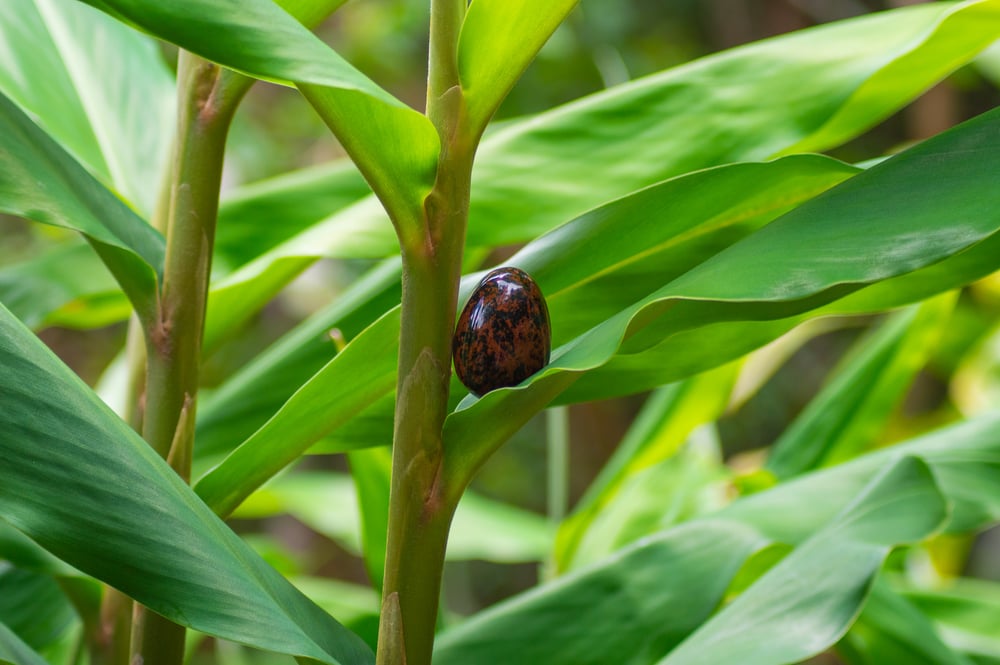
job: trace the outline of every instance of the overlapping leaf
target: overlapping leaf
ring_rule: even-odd
[[[723,521],[684,525],[632,547],[595,566],[561,578],[477,614],[437,637],[434,658],[436,665],[520,663],[546,663],[550,665],[594,665],[649,662],[671,648],[697,627],[714,609],[745,558],[768,542],[757,534],[737,523]]]
[[[624,544],[615,540],[631,529],[635,538],[647,533],[635,533],[636,522],[659,523],[680,508],[673,505],[674,498],[683,496],[689,486],[702,482],[706,473],[701,470],[696,452],[689,455],[691,463],[682,463],[671,469],[664,469],[667,478],[653,476],[653,469],[674,458],[695,428],[718,418],[726,407],[739,367],[735,364],[660,389],[651,395],[614,453],[574,508],[573,513],[559,525],[554,558],[562,570],[599,558],[594,552],[602,553],[617,550]],[[649,494],[638,493],[639,501],[618,500],[622,508],[615,510],[616,499],[630,487],[630,479],[636,485],[649,488]],[[640,475],[650,476],[649,482],[639,480]],[[579,549],[590,550],[580,556]]]
[[[155,298],[157,275],[161,268],[164,254],[164,239],[80,166],[58,145],[27,118],[24,113],[0,94],[0,211],[81,232],[92,244],[141,315],[150,315]]]
[[[902,313],[884,325],[877,334],[859,341],[856,351],[836,370],[834,377],[773,445],[766,467],[782,479],[824,464],[837,463],[862,451],[875,440],[901,397],[922,366],[949,316],[957,294],[946,294],[921,306]]]
[[[849,665],[874,665],[878,663],[906,663],[916,665],[972,665],[973,661],[948,646],[939,635],[930,619],[905,598],[895,592],[881,579],[875,586],[862,613],[837,648]]]
[[[61,243],[28,260],[0,268],[0,301],[29,327],[36,328],[47,325],[88,328],[98,327],[126,319],[131,311],[131,306],[106,268],[88,245],[82,242]]]
[[[0,18],[0,42],[6,45],[0,52],[0,91],[31,115],[41,127],[104,184],[118,193],[148,218],[154,206],[173,133],[174,81],[154,41],[98,11],[74,0],[10,0]]]
[[[47,661],[35,652],[11,630],[0,622],[0,663],[15,665],[48,665]]]
[[[732,638],[744,639],[751,624],[778,638],[760,641],[732,658],[740,662],[775,645],[789,655],[782,633],[796,633],[799,620],[818,630],[796,644],[813,652],[828,646],[846,626],[843,619],[859,609],[874,569],[889,544],[921,538],[938,526],[951,504],[950,529],[975,529],[1000,519],[1000,439],[996,435],[1000,414],[993,413],[863,457],[831,469],[815,472],[736,502],[713,517],[688,522],[649,539],[590,568],[575,572],[481,613],[443,634],[437,643],[436,662],[536,662],[572,664],[655,661],[702,624],[717,605],[746,558],[772,542],[806,544],[773,570],[769,585],[779,587],[764,609],[749,607],[761,591],[730,604],[730,618],[723,620],[734,630],[723,636],[707,625],[699,641],[706,650],[685,648],[696,663],[729,662],[729,658],[709,649],[726,649]],[[977,625],[988,633],[992,614],[986,611]],[[857,566],[864,568],[868,579],[858,587]],[[821,586],[832,602],[816,597]],[[949,600],[943,600],[940,615],[945,619]],[[857,589],[860,593],[845,599],[846,589]],[[828,559],[832,547],[843,559]],[[801,604],[809,596],[820,602]],[[830,524],[824,534],[816,530]]]
[[[1000,660],[1000,638],[996,631],[996,618],[1000,609],[1000,586],[996,582],[982,579],[961,578],[932,589],[922,588],[894,579],[891,587],[895,589],[935,623],[946,642],[954,648],[975,657],[977,662],[991,663]]]
[[[671,180],[618,201],[534,242],[522,254],[538,258],[530,269],[548,295],[557,342],[598,322],[638,295],[649,291],[760,226],[796,202],[805,200],[858,171],[837,161],[817,156],[797,156],[772,163],[731,165]],[[207,488],[217,482],[233,487],[244,482],[248,491],[295,458],[317,440],[389,392],[394,384],[395,356],[383,350],[393,348],[398,329],[386,318],[373,324],[346,347],[341,356],[358,357],[357,364],[334,360],[305,384],[297,395],[314,392],[323,396],[327,407],[320,410],[294,396],[228,460],[198,484],[199,493],[215,502],[219,490]],[[356,381],[382,390],[351,391],[350,399],[339,402],[331,397]],[[622,221],[638,219],[631,233],[619,238]],[[479,276],[473,275],[464,280],[463,295],[473,287]],[[391,423],[391,401],[380,403],[388,409],[378,413]],[[576,298],[588,300],[587,312],[577,311]],[[239,390],[249,395],[257,384],[255,380]],[[250,448],[258,449],[258,454],[240,461]],[[665,224],[662,217],[668,208],[674,214]],[[605,273],[610,277],[603,283],[592,278]],[[385,445],[385,437],[365,445]],[[462,396],[456,381],[453,398]],[[279,422],[300,424],[279,428]]]
[[[273,415],[275,411],[317,371],[329,362],[336,350],[328,335],[331,329],[337,328],[347,340],[353,341],[370,322],[399,303],[401,262],[390,258],[359,279],[334,302],[316,313],[237,373],[218,390],[200,403],[196,440],[198,457],[217,455],[227,452],[243,441]],[[387,360],[378,355],[371,360]],[[373,364],[366,371],[376,371]],[[320,414],[309,414],[310,419]]]
[[[947,516],[947,506],[927,465],[916,458],[903,458],[878,476],[831,524],[805,542],[706,623],[661,661],[660,665],[704,664],[739,661],[748,665],[781,665],[798,662],[825,650],[844,634],[859,612],[887,554],[894,545],[922,540],[938,528]]]
[[[5,460],[4,481],[0,488],[0,510],[6,520],[60,558],[119,589],[172,620],[205,632],[273,651],[308,657],[333,665],[373,662],[371,653],[361,641],[300,594],[228,529],[148,446],[5,309],[0,309],[0,365],[7,380],[0,389],[5,407],[0,417],[0,455]]]
[[[159,37],[206,58],[256,78],[295,82],[341,141],[390,214],[405,229],[422,218],[420,205],[433,183],[439,146],[436,133],[425,116],[411,109],[363,75],[283,9],[269,0],[249,0],[236,7],[220,0],[182,0],[165,4],[151,0],[92,0],[88,3],[125,19]]]
[[[478,153],[474,173],[467,242],[470,247],[505,245],[526,241],[594,207],[681,173],[730,162],[765,159],[808,139],[810,151],[834,147],[899,108],[948,71],[939,67],[911,67],[914,57],[954,67],[969,60],[1000,33],[1000,27],[992,12],[997,0],[960,5],[931,5],[884,13],[791,34],[731,50],[610,89],[521,121],[512,122],[486,136]],[[380,257],[396,252],[395,240],[376,205],[362,205],[336,215],[261,260],[266,263],[290,256]],[[893,84],[878,87],[883,103],[869,107],[865,96],[855,94],[868,79],[891,67]],[[263,264],[243,278],[251,281],[267,270]],[[835,134],[823,129],[839,115]],[[615,165],[607,169],[593,169],[595,163]]]
[[[692,521],[646,540],[594,566],[569,575],[476,615],[439,637],[434,660],[444,664],[474,661],[480,663],[532,662],[586,664],[655,662],[690,635],[714,610],[745,559],[768,544],[768,538],[752,527],[725,518]],[[866,484],[868,489],[855,501],[856,494],[840,495],[847,507],[836,521],[813,521],[808,530],[815,538],[772,571],[772,577],[785,582],[802,572],[802,585],[811,585],[817,579],[806,574],[809,567],[829,564],[839,554],[843,563],[824,572],[840,608],[861,603],[864,595],[849,594],[847,589],[858,588],[855,573],[863,569],[871,578],[891,543],[923,537],[940,522],[946,507],[924,463],[908,458]],[[793,629],[795,622],[807,615],[812,626],[827,629],[837,621],[833,615],[822,616],[823,603],[795,605],[815,593],[815,588],[790,585],[786,603],[769,605],[769,611],[750,614],[761,629],[777,632]],[[737,621],[763,592],[750,590],[716,618],[731,623],[735,615],[728,638],[753,639],[755,634]],[[896,528],[886,531],[887,520],[897,520]],[[744,649],[741,659],[762,649]],[[691,647],[683,647],[676,658],[682,659]],[[698,637],[709,648],[715,648],[707,637]],[[794,609],[809,609],[809,615],[795,614]],[[765,576],[757,584],[775,584]],[[704,663],[725,662],[708,656]]]
[[[628,306],[554,352],[551,364],[521,388],[496,390],[448,417],[445,428],[446,445],[455,451],[455,464],[470,471],[481,457],[474,450],[490,451],[530,415],[547,404],[583,372],[590,385],[607,395],[616,384],[631,392],[647,385],[631,376],[617,377],[614,359],[649,361],[643,352],[662,349],[674,334],[728,321],[788,320],[872,284],[939,264],[954,255],[956,259],[1000,230],[997,191],[988,175],[1000,166],[1000,111],[989,112],[880,164],[799,207]],[[543,256],[530,261],[532,249],[545,243],[543,237],[511,261],[535,274]],[[955,280],[970,280],[982,275],[953,269],[936,287],[941,290],[953,289]],[[668,376],[677,353],[665,356],[640,371]],[[731,349],[707,350],[720,363],[731,358]],[[506,423],[484,434],[483,422]],[[603,248],[604,239],[592,233],[588,240]],[[753,329],[740,329],[744,338],[753,338]],[[1000,267],[994,255],[987,269]],[[552,291],[540,278],[543,292]]]
[[[806,36],[785,36],[699,61],[587,98],[527,120],[511,124],[486,137],[478,156],[470,211],[469,246],[522,242],[606,200],[624,195],[676,173],[722,162],[761,157],[786,148],[821,129],[843,104],[856,109],[852,121],[857,131],[876,118],[863,118],[864,101],[851,96],[865,81],[890,63],[926,53],[953,63],[969,57],[980,47],[976,44],[998,31],[990,19],[969,27],[961,16],[981,10],[967,6],[927,6],[810,31]],[[261,303],[319,254],[340,256],[380,256],[396,251],[396,242],[389,228],[380,222],[378,205],[364,200],[233,274],[224,286],[234,293],[249,288]],[[618,394],[631,381],[642,390],[704,370],[766,343],[795,325],[789,321],[778,331],[772,324],[769,329],[744,335],[742,328],[714,331],[714,344],[689,344],[682,332],[648,354],[614,358],[593,380],[582,381],[566,393],[565,402]],[[927,69],[910,69],[891,90],[898,106],[939,74]],[[588,309],[593,292],[581,288],[588,308],[567,306],[556,321],[556,335],[565,333],[564,340],[584,330],[579,324],[570,327],[573,316]],[[966,42],[954,39],[960,29],[980,35]],[[232,297],[226,303],[226,310],[236,312],[245,305]],[[810,59],[793,57],[807,40]],[[589,167],[595,161],[619,165],[597,171]],[[609,315],[625,304],[609,301]],[[787,80],[806,81],[806,88],[788,85]],[[725,360],[717,351],[731,348],[732,352]],[[689,140],[690,135],[712,137],[712,140]],[[740,123],[730,122],[738,112]]]

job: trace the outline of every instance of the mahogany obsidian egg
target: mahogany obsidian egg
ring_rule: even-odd
[[[458,377],[469,390],[478,396],[499,388],[516,385],[545,366],[549,360],[551,341],[551,332],[547,306],[538,285],[525,271],[511,267],[502,267],[489,272],[480,282],[470,297],[459,317],[453,340],[453,360]]]

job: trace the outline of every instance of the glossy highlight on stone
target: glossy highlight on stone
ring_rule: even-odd
[[[502,267],[492,271],[485,276],[471,295],[458,320],[453,340],[453,360],[458,377],[471,392],[478,396],[499,388],[517,385],[546,365],[550,358],[551,332],[547,306],[539,287],[525,271],[511,267]]]

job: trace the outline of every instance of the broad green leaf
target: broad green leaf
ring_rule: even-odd
[[[894,579],[892,585],[922,612],[933,620],[947,643],[953,647],[976,657],[992,659],[985,662],[1000,660],[1000,637],[996,629],[996,618],[1000,612],[1000,584],[985,580],[969,578],[958,578],[937,589],[923,589]]]
[[[560,569],[576,567],[577,551],[589,536],[593,547],[618,549],[607,532],[608,527],[620,527],[624,521],[618,511],[609,511],[609,507],[630,479],[648,470],[656,468],[674,456],[697,427],[718,418],[726,406],[739,368],[735,364],[660,389],[651,395],[611,457],[574,508],[573,513],[560,524],[556,542],[555,557]],[[686,478],[692,479],[697,474],[695,469],[687,469],[694,472],[673,479],[674,485],[659,485],[671,492]],[[666,512],[666,505],[662,498],[653,502],[660,516]],[[595,528],[595,522],[603,522],[605,529]],[[592,556],[583,558],[584,562],[594,560]],[[609,512],[615,512],[614,517],[604,517]]]
[[[195,491],[219,515],[226,516],[248,496],[268,479],[301,456],[314,442],[394,388],[396,379],[396,348],[399,332],[399,308],[394,308],[360,334],[291,397],[276,414],[195,485]]]
[[[922,366],[948,320],[958,294],[951,292],[900,314],[887,321],[873,336],[862,338],[837,369],[829,382],[775,442],[766,467],[779,478],[786,478],[822,465],[836,463],[854,456],[874,443],[895,407]]]
[[[327,364],[336,352],[328,334],[334,327],[350,342],[384,312],[398,305],[400,297],[400,259],[390,259],[378,265],[359,279],[334,302],[317,312],[235,374],[219,389],[200,401],[196,434],[196,453],[198,457],[212,456],[232,450],[266,422],[293,393]],[[232,298],[240,297],[241,289],[234,288]],[[322,418],[327,414],[313,413],[308,418]],[[210,298],[210,313],[213,305],[223,302]],[[207,333],[213,320],[210,315]],[[361,379],[353,376],[350,381]]]
[[[178,0],[168,4],[142,0],[88,0],[87,4],[125,20],[159,38],[168,41],[205,58],[256,78],[285,82],[305,82],[360,92],[395,108],[405,109],[404,105],[354,68],[276,3],[257,0],[242,1],[238,8],[218,0]],[[293,3],[297,8],[305,7],[304,3]]]
[[[372,663],[372,655],[361,641],[300,594],[228,529],[151,449],[36,338],[4,309],[0,309],[0,362],[4,408],[0,418],[0,455],[4,460],[4,482],[0,487],[0,512],[8,522],[60,558],[84,572],[110,584],[167,618],[198,630],[267,650],[312,658],[329,664]]]
[[[378,616],[380,601],[379,594],[369,586],[362,586],[328,578],[297,576],[291,579],[292,583],[317,604],[361,637],[374,649],[377,642]]]
[[[726,607],[702,625],[676,649],[659,662],[663,665],[704,664],[739,662],[748,665],[780,665],[797,662],[821,652],[837,641],[855,620],[886,557],[893,545],[921,540],[938,528],[947,517],[947,505],[928,466],[917,458],[903,458],[870,482],[858,497],[832,523],[802,544]]]
[[[1000,413],[994,412],[988,415],[956,424],[903,443],[873,452],[841,465],[808,473],[785,482],[769,490],[744,497],[719,512],[717,516],[751,525],[775,540],[787,543],[799,543],[812,532],[816,524],[828,521],[879,472],[906,456],[918,456],[929,465],[939,486],[951,505],[947,532],[962,533],[1000,521],[1000,439],[995,435],[1000,422]]]
[[[52,644],[62,636],[76,619],[76,614],[56,582],[50,576],[6,566],[0,561],[0,624],[4,624],[22,639],[31,649],[40,650]]]
[[[436,133],[426,117],[404,105],[357,70],[279,6],[269,0],[244,0],[237,8],[222,0],[180,0],[166,4],[152,0],[88,0],[89,4],[110,11],[159,37],[201,56],[255,78],[295,82],[327,122],[397,223],[415,233],[412,222],[422,219],[421,203],[433,185],[439,146]]]
[[[240,187],[224,195],[219,207],[218,222],[214,248],[213,272],[223,274],[250,261],[334,212],[370,194],[370,189],[359,172],[349,160],[338,160],[326,164],[297,171]]]
[[[0,91],[31,115],[41,127],[104,184],[125,198],[148,219],[154,206],[173,133],[174,79],[154,42],[99,11],[73,0],[10,0],[0,18],[0,72]]]
[[[577,0],[557,0],[540,5],[524,0],[475,0],[469,7],[462,26],[458,47],[458,70],[471,126],[480,132],[484,128],[498,106],[555,29],[577,4]]]
[[[0,211],[44,223],[79,231],[89,240],[142,316],[149,316],[153,310],[158,272],[161,268],[164,254],[164,239],[90,175],[4,96],[0,94]]]
[[[920,33],[918,38],[923,42],[920,47],[905,46],[898,57],[884,66],[854,91],[848,101],[814,133],[784,150],[782,154],[820,150],[843,142],[875,124],[877,118],[886,116],[899,107],[900,97],[916,97],[925,87],[928,79],[941,79],[970,61],[974,56],[995,43],[1000,35],[1000,4],[992,0],[961,3],[957,5],[945,5],[938,24]],[[893,15],[886,14],[884,19],[892,20]]]
[[[80,573],[39,546],[26,536],[0,518],[0,558],[8,561],[19,568],[52,576],[59,576],[68,577],[80,575]]]
[[[474,615],[438,637],[434,663],[443,664],[475,662],[483,664],[519,662],[576,665],[655,662],[702,625],[722,600],[730,583],[748,557],[771,542],[752,527],[727,519],[706,518],[685,523],[642,541],[590,567],[572,573]],[[842,496],[843,504],[854,503],[836,522],[813,521],[810,533],[822,529],[816,539],[842,554],[877,551],[875,570],[892,539],[920,538],[944,516],[944,505],[924,464],[908,459],[870,485],[866,502],[851,501],[853,495]],[[883,528],[897,507],[920,507],[923,511],[887,530]],[[798,557],[800,562],[825,557],[816,545]],[[744,661],[708,659],[708,663]]]
[[[435,643],[434,665],[522,663],[545,663],[549,665],[604,665],[611,662],[629,665],[652,662],[691,632],[716,608],[731,580],[747,556],[767,543],[759,534],[739,524],[725,521],[709,521],[684,525],[641,542],[596,565],[562,577],[479,612],[441,634]]]
[[[906,663],[910,665],[972,665],[972,661],[952,649],[944,643],[927,616],[922,613],[911,603],[893,591],[883,580],[879,580],[875,585],[861,615],[838,646],[837,651],[844,656],[850,665],[879,665],[883,663]]]
[[[598,369],[616,355],[625,359],[660,346],[674,334],[720,322],[782,319],[809,312],[866,286],[937,264],[984,241],[999,231],[998,194],[989,174],[1000,169],[1000,111],[991,111],[879,164],[802,205],[648,294],[553,352],[551,364],[518,387],[493,391],[477,401],[467,400],[445,423],[445,445],[454,452],[453,465],[469,474],[501,441],[586,371],[589,382],[603,382],[606,392],[609,378]],[[544,294],[555,291],[538,275],[546,256],[526,260],[547,241],[544,236],[510,261],[536,275]],[[589,246],[604,249],[605,237],[591,233]],[[503,427],[483,427],[484,422],[504,422]],[[560,321],[553,313],[554,332]],[[663,359],[668,368],[675,356]],[[633,391],[639,386],[618,384]],[[993,258],[993,270],[1000,266]]]
[[[395,109],[390,113],[367,97],[335,88],[299,83],[299,89],[340,141],[378,197],[404,242],[415,240],[420,232],[418,226],[424,222],[423,202],[432,189],[436,176],[440,143],[436,132],[425,116],[409,109],[405,113]]]
[[[36,329],[49,325],[83,328],[96,328],[127,319],[132,309],[111,275],[91,248],[83,243],[61,243],[26,261],[0,268],[0,300],[20,319],[28,326]]]
[[[777,338],[800,324],[818,317],[877,313],[910,304],[968,284],[987,276],[996,270],[996,257],[1000,249],[1000,234],[994,234],[978,244],[930,266],[870,285],[833,302],[800,315],[774,320],[721,322],[669,335],[660,343],[641,353],[616,356],[599,369],[589,373],[559,397],[558,401],[571,403],[622,394],[622,386],[632,390],[650,388],[702,371],[739,357]]]
[[[47,661],[35,652],[4,624],[0,622],[0,663],[12,665],[48,665]]]
[[[943,75],[939,66],[905,68],[915,58],[960,66],[1000,34],[996,20],[983,15],[996,7],[996,0],[962,5],[935,3],[863,17],[774,38],[714,55],[592,95],[527,119],[512,122],[485,137],[476,157],[466,247],[499,246],[525,242],[599,205],[677,175],[715,165],[765,159],[807,140],[812,150],[830,149],[850,137],[843,134],[850,125],[854,136],[905,104]],[[397,253],[397,242],[375,200],[369,199],[334,215],[264,256],[237,278],[247,284],[269,281],[269,265],[282,274],[284,261],[334,257],[382,257]],[[866,112],[865,99],[853,94],[887,67],[900,83],[883,86],[895,106],[886,109],[884,100]],[[838,121],[836,137],[823,129],[843,108],[851,123]],[[615,164],[615,168],[593,169],[594,164]],[[964,17],[971,12],[977,19],[970,24]]]

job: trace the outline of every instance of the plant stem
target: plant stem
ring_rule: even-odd
[[[144,438],[185,480],[189,479],[194,417],[203,329],[226,138],[233,112],[250,82],[196,56],[181,51],[178,66],[178,123],[166,225],[166,256],[157,319],[146,332],[147,352],[145,404],[142,426]],[[133,663],[138,659],[145,665],[179,665],[183,659],[184,628],[136,604],[133,618],[131,651]]]
[[[547,467],[547,513],[554,533],[567,514],[569,501],[570,446],[569,441],[569,406],[560,406],[548,409],[545,413],[546,423]],[[542,568],[543,579],[552,579],[556,576],[557,568],[554,559],[550,559]]]
[[[445,551],[450,523],[462,488],[448,487],[443,474],[442,428],[447,413],[451,371],[451,348],[468,211],[474,142],[470,132],[463,131],[464,103],[458,78],[457,43],[466,5],[465,0],[431,0],[431,16],[427,113],[438,132],[442,144],[435,186],[424,202],[423,232],[413,242],[401,241],[403,268],[401,329],[387,547],[377,665],[429,665],[431,661]]]

